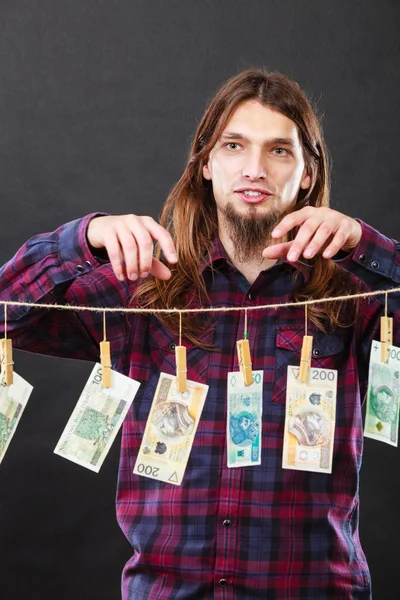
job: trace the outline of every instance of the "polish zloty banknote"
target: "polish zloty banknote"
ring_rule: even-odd
[[[177,485],[181,484],[205,401],[209,386],[192,381],[187,380],[187,391],[182,393],[177,390],[176,377],[161,372],[146,425],[144,434],[133,472],[135,474]]]
[[[12,438],[31,394],[33,387],[28,383],[14,371],[13,378],[14,376],[13,384],[8,387],[5,383],[5,372],[1,373],[0,378],[0,464],[3,459]]]
[[[288,370],[285,423],[282,468],[316,472],[331,473],[336,415],[337,375],[337,370],[309,367],[308,381],[304,383],[299,382],[299,367],[289,366]]]
[[[398,447],[399,410],[400,394],[400,348],[393,346],[389,346],[389,358],[387,363],[381,362],[381,342],[372,342],[370,358],[366,413],[364,431],[364,436]]]
[[[140,384],[136,381],[115,371],[111,370],[111,388],[102,388],[102,368],[98,362],[94,368],[71,416],[54,451],[58,455],[98,473],[121,426],[136,394]]]
[[[227,449],[228,467],[239,467],[261,465],[262,406],[263,371],[253,371],[253,384],[246,386],[241,372],[228,372],[227,434]]]

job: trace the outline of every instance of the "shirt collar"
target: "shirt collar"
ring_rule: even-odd
[[[232,263],[221,241],[218,236],[216,236],[210,248],[210,251],[203,261],[200,266],[200,273],[202,273],[205,269],[215,265],[219,260],[225,263],[232,269],[237,269]],[[278,259],[277,264],[286,264],[293,269],[300,271],[304,278],[305,283],[309,278],[312,267],[311,263],[304,261],[297,261],[294,263],[288,261],[286,257],[283,259]]]

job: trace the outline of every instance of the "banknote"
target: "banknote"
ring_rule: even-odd
[[[325,473],[332,473],[332,462],[336,416],[337,370],[310,367],[307,382],[303,383],[299,381],[299,367],[288,366],[286,401],[286,408],[282,468]]]
[[[140,385],[138,381],[111,370],[111,388],[102,388],[102,366],[97,362],[83,390],[76,406],[54,450],[56,454],[95,472],[99,471],[122,424]]]
[[[177,485],[181,484],[205,401],[209,386],[188,380],[186,392],[179,392],[176,385],[176,377],[161,372],[146,425],[143,437],[133,472],[139,475]]]
[[[13,384],[8,387],[5,383],[5,372],[0,373],[0,463],[1,463],[7,450],[31,394],[33,387],[28,383],[14,371],[13,376]]]
[[[381,342],[374,341],[371,347],[368,384],[366,412],[364,431],[364,436],[381,441],[393,446],[398,446],[399,407],[400,395],[400,348],[393,346],[389,346],[389,357],[387,363],[381,362]]]
[[[261,465],[262,403],[263,371],[253,371],[253,384],[246,386],[241,372],[228,372],[227,436],[227,449],[228,467],[239,467]]]

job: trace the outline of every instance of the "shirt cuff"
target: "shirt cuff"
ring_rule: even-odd
[[[334,262],[339,266],[351,272],[364,281],[369,282],[376,278],[382,278],[390,279],[396,283],[400,282],[400,244],[394,240],[387,237],[382,234],[369,225],[357,218],[362,228],[362,234],[358,245],[351,251],[343,256],[343,252],[338,253],[334,258]]]
[[[101,216],[105,216],[104,213],[91,213],[91,214],[61,226],[58,230],[59,256],[62,269],[67,274],[68,278],[75,278],[88,272],[97,266],[110,262],[92,254],[87,239],[87,230],[89,223],[94,217]]]

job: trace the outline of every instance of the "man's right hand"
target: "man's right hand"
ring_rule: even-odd
[[[132,280],[136,280],[139,276],[144,278],[151,274],[155,277],[167,281],[171,275],[171,271],[162,263],[153,256],[153,246],[154,240],[158,241],[166,258],[171,264],[177,262],[176,250],[170,234],[150,216],[138,216],[131,214],[130,215],[94,217],[89,223],[87,231],[87,239],[91,246],[98,249],[105,248],[114,272],[117,278],[122,281],[127,277]]]

